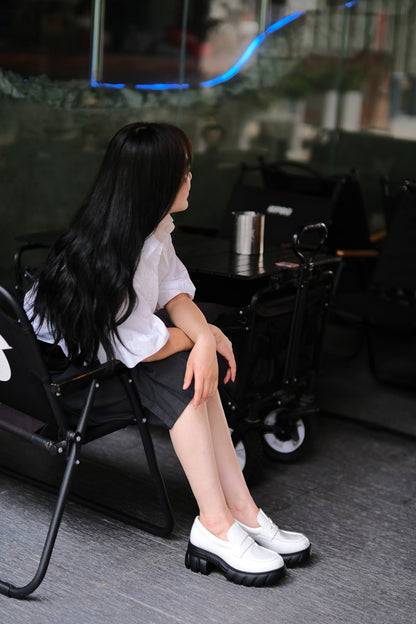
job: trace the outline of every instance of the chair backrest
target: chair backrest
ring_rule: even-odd
[[[342,183],[342,187],[336,199],[332,216],[332,220],[329,237],[329,246],[332,251],[340,249],[349,250],[358,250],[371,248],[370,235],[367,216],[360,182],[356,172],[354,171],[346,175],[338,176]],[[333,179],[337,179],[336,175]]]
[[[53,411],[49,395],[48,386],[51,381],[31,325],[24,311],[7,290],[0,286],[0,402],[23,412],[48,424],[57,424],[57,414]]]
[[[322,176],[314,169],[303,163],[296,161],[280,161],[267,163],[261,156],[259,159],[261,176],[266,188],[272,188],[278,190],[285,190],[310,195],[326,195],[332,185],[326,177]]]
[[[337,249],[358,249],[370,247],[368,227],[359,182],[356,176],[352,174],[340,176],[323,176],[304,166],[296,167],[297,163],[288,163],[269,165],[262,162],[260,166],[264,185],[259,187],[245,183],[245,174],[254,168],[242,165],[240,174],[232,191],[219,236],[231,238],[234,212],[253,211],[265,214],[265,243],[271,245],[291,242],[294,233],[307,224],[322,222],[328,227],[328,247],[333,251]]]
[[[395,205],[387,235],[382,246],[379,258],[373,276],[373,283],[384,291],[401,289],[407,292],[412,301],[416,301],[416,185],[409,183],[403,186],[402,191],[396,200]]]

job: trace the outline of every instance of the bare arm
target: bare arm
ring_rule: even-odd
[[[188,388],[194,378],[195,391],[193,400],[194,408],[210,398],[218,388],[218,365],[216,353],[216,343],[204,316],[187,294],[179,294],[167,303],[165,307],[174,325],[184,331],[194,344],[188,359],[184,380],[183,389]]]
[[[236,373],[236,364],[231,341],[224,334],[219,328],[214,325],[209,324],[210,329],[216,341],[216,350],[224,357],[228,364],[228,366],[224,381],[225,385],[229,380],[235,381]]]
[[[218,364],[216,350],[227,359],[229,366],[225,381],[235,378],[235,362],[230,341],[225,337],[219,329],[208,324],[203,314],[186,293],[175,297],[166,304],[166,308],[174,325],[185,332],[194,345],[189,356],[184,381],[184,388],[188,388],[193,378],[195,383],[195,392],[193,402],[195,407],[212,397],[218,386]]]
[[[145,362],[150,362],[160,360],[168,357],[178,352],[191,350],[194,344],[190,338],[186,335],[184,331],[176,327],[168,328],[169,336],[168,340],[160,350],[143,360]]]

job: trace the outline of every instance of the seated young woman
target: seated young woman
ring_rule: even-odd
[[[192,149],[189,139],[181,129],[166,123],[138,123],[122,127],[111,140],[91,191],[64,234],[57,240],[37,281],[27,296],[25,305],[39,340],[59,346],[70,361],[94,362],[117,358],[134,371],[134,377],[143,406],[152,417],[168,429],[176,453],[185,472],[200,511],[192,526],[185,559],[187,568],[207,574],[215,567],[235,583],[260,586],[274,583],[285,574],[286,567],[306,561],[310,554],[310,542],[303,534],[281,530],[256,504],[247,486],[236,455],[218,392],[219,374],[218,357],[225,362],[226,373],[219,383],[235,380],[236,366],[231,343],[219,329],[208,322],[193,300],[195,289],[184,266],[175,254],[171,236],[174,226],[172,215],[187,209],[191,181]],[[156,312],[163,308],[168,312],[172,327],[163,322]]]

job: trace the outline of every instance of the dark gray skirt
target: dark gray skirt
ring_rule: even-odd
[[[164,359],[153,362],[140,363],[131,371],[133,380],[146,416],[151,424],[158,425],[171,429],[179,417],[192,400],[194,393],[194,386],[193,381],[188,389],[182,390],[189,351],[176,353]],[[111,420],[131,420],[134,416],[131,405],[121,381],[117,378],[111,378],[102,383],[96,395],[93,407],[90,413],[89,425],[95,425],[102,424]],[[86,397],[86,390],[61,397],[61,404],[71,424],[77,422],[80,410]],[[65,368],[52,367],[51,374],[52,380],[57,381],[86,372],[84,367],[70,362],[65,358],[66,364]]]
[[[189,351],[176,353],[164,359],[153,362],[140,363],[133,369],[132,374],[142,405],[151,424],[159,424],[171,429],[179,417],[192,400],[194,393],[194,385],[193,380],[188,389],[182,390]]]

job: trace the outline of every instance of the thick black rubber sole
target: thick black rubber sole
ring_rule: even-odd
[[[302,564],[309,560],[311,553],[312,548],[311,545],[307,549],[295,553],[285,554],[281,555],[283,558],[287,567],[294,567]]]
[[[210,574],[215,568],[222,572],[228,580],[240,585],[260,587],[274,585],[284,576],[287,568],[283,567],[263,573],[253,573],[240,571],[230,566],[218,556],[208,551],[198,548],[189,542],[185,557],[185,564],[187,568],[195,572],[199,572],[205,575]]]

